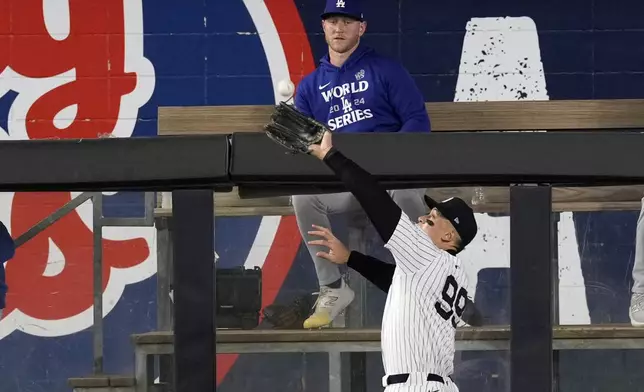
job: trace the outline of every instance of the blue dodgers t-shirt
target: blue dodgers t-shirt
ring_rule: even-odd
[[[325,124],[335,132],[430,132],[430,121],[427,113],[423,96],[409,73],[398,61],[378,54],[371,48],[361,44],[340,68],[330,64],[328,54],[320,60],[320,66],[300,82],[295,99],[295,107],[305,114]]]

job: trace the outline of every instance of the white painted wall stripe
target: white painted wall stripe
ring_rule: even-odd
[[[281,80],[290,80],[289,69],[284,50],[277,28],[265,3],[263,0],[244,0],[244,3],[251,17],[256,28],[264,50],[270,71],[274,94],[275,103],[281,102],[282,97],[278,92],[276,87]],[[278,228],[282,218],[279,216],[267,216],[262,218],[257,234],[244,264],[245,268],[262,267],[270,250]]]
[[[466,27],[467,32],[464,40],[454,101],[504,101],[527,100],[548,100],[545,76],[540,54],[539,39],[536,25],[530,17],[491,17],[489,18],[471,18]],[[560,324],[590,324],[590,319],[574,226],[571,213],[562,213],[559,227],[560,311]],[[480,229],[477,237],[462,254],[470,278],[472,294],[477,283],[478,273],[484,268],[510,268],[510,223],[508,217],[491,217],[486,214],[476,214]]]
[[[283,97],[277,92],[277,86],[280,80],[290,80],[289,69],[284,50],[276,26],[264,1],[262,0],[244,0],[244,3],[251,17],[256,28],[266,56],[271,76],[274,94],[274,99],[277,104]]]

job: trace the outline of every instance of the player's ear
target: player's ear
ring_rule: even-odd
[[[368,22],[364,21],[362,23],[361,21],[359,34],[360,38],[366,31],[367,23]]]
[[[443,236],[443,241],[450,244],[454,249],[457,249],[459,241],[459,237],[453,229],[449,229]]]

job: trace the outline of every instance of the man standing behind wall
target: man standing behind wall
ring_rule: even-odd
[[[322,19],[322,25],[329,52],[320,61],[319,67],[300,82],[295,99],[297,109],[323,123],[336,133],[394,132],[430,132],[430,122],[425,106],[424,98],[411,76],[397,60],[380,55],[360,42],[367,26],[359,0],[327,0]],[[354,299],[354,293],[341,276],[338,266],[316,255],[323,247],[312,245],[306,245],[314,262],[320,287],[320,293],[313,315],[304,322],[303,328],[316,328],[328,326]],[[293,196],[293,204],[300,232],[305,241],[313,224],[330,228],[329,215],[340,214],[360,219],[364,212],[352,194],[346,193]],[[424,189],[388,191],[392,198],[413,221],[427,212],[423,201]],[[368,222],[366,215],[363,221]]]

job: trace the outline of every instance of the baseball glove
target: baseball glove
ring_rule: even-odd
[[[275,142],[295,154],[301,153],[308,154],[308,147],[313,144],[320,144],[325,131],[331,131],[323,124],[303,114],[293,107],[281,101],[271,116],[271,122],[265,125],[264,129],[268,137]]]
[[[294,299],[291,303],[286,305],[280,304],[272,304],[263,309],[263,313],[264,319],[271,324],[276,329],[302,329],[304,321],[307,319],[315,302],[315,298],[311,295],[303,295]]]

